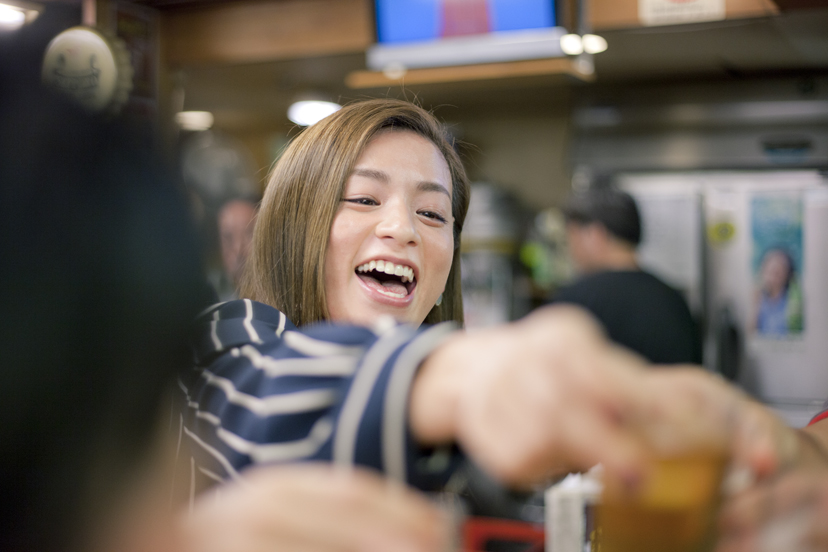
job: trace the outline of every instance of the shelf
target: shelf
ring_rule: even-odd
[[[583,81],[592,81],[595,75],[579,70],[576,60],[572,58],[551,58],[524,61],[458,66],[412,69],[405,72],[398,78],[391,78],[381,71],[355,71],[348,74],[345,83],[351,89],[376,88],[390,86],[459,82],[464,81],[477,81],[546,75],[567,75]]]

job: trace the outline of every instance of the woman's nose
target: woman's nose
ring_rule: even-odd
[[[415,216],[408,207],[400,202],[398,203],[387,204],[381,215],[382,217],[376,228],[378,237],[383,238],[390,238],[402,244],[418,243],[419,237],[415,224]]]

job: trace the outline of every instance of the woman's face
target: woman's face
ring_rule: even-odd
[[[762,263],[761,274],[763,289],[772,296],[776,296],[784,291],[786,285],[789,277],[791,269],[788,259],[785,254],[777,250],[770,250],[765,256]]]
[[[372,139],[358,160],[346,184],[342,200],[332,226],[325,264],[325,287],[329,313],[332,321],[371,325],[380,315],[390,315],[399,321],[420,325],[445,288],[451,266],[454,247],[450,173],[446,160],[434,144],[427,139],[411,131],[385,129]]]

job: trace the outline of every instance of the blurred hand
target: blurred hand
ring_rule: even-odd
[[[773,476],[783,470],[811,460],[813,452],[809,444],[805,443],[798,432],[790,427],[768,408],[750,399],[745,399],[745,403],[740,413],[738,428],[733,448],[734,465],[748,468],[755,479],[760,481]]]
[[[813,471],[796,470],[779,477],[764,482],[733,498],[725,505],[721,518],[721,539],[715,552],[828,552],[828,470]]]
[[[542,481],[562,472],[587,469],[602,462],[609,476],[624,485],[641,480],[653,455],[667,456],[706,451],[732,458],[734,467],[747,473],[746,482],[769,477],[784,467],[828,461],[815,442],[828,451],[828,438],[805,439],[768,410],[719,377],[699,367],[674,367],[664,370],[647,370],[644,360],[608,342],[593,319],[582,310],[567,306],[544,307],[516,323],[454,336],[426,358],[411,390],[410,421],[413,433],[420,442],[430,445],[455,441],[485,470],[505,483],[520,486]]]
[[[725,456],[735,434],[740,414],[746,405],[745,397],[719,377],[711,374],[698,366],[670,366],[672,367],[648,372],[640,384],[647,398],[637,406],[631,420],[655,454],[671,456],[703,450],[715,451]]]
[[[792,465],[799,453],[797,434],[773,413],[718,376],[698,367],[687,366],[649,372],[642,384],[649,398],[637,411],[637,422],[650,446],[657,452],[668,455],[707,449],[731,457],[734,468],[745,469],[758,478],[768,477],[782,467]]]
[[[447,519],[421,495],[371,473],[357,469],[348,470],[328,465],[306,465],[258,467],[245,472],[241,481],[222,485],[198,497],[192,513],[183,519],[181,525],[182,550],[189,552],[260,552],[279,550],[299,552],[429,552],[448,550],[450,535]]]
[[[628,425],[628,416],[648,400],[641,388],[644,377],[644,361],[609,343],[596,323],[583,310],[566,306],[555,306],[538,310],[521,321],[496,328],[457,335],[435,351],[424,363],[413,387],[410,406],[411,426],[417,439],[430,445],[455,439],[478,464],[496,478],[513,485],[522,485],[543,481],[558,473],[589,468],[601,461],[608,471],[621,477],[635,479],[643,461],[643,447]]]
[[[719,377],[699,369],[690,368],[654,372],[647,379],[651,395],[662,398],[650,403],[651,412],[645,414],[644,426],[649,425],[649,441],[672,447],[699,448],[698,443],[719,448],[723,443],[725,452],[731,457],[733,469],[746,473],[745,484],[766,479],[792,468],[828,468],[828,419],[800,430],[792,429],[770,409],[752,399]]]

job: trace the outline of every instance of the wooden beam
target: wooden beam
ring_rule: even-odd
[[[740,18],[759,17],[775,15],[779,14],[779,9],[774,0],[727,0],[726,5],[726,16],[728,19],[735,18]]]
[[[373,88],[391,86],[456,82],[465,81],[477,81],[508,78],[558,74],[572,76],[585,81],[591,81],[594,76],[579,71],[573,59],[568,58],[545,59],[498,63],[416,69],[409,70],[398,78],[390,78],[385,73],[378,71],[355,71],[346,76],[346,85],[352,89]]]
[[[374,41],[373,16],[370,0],[272,0],[217,3],[162,12],[161,30],[167,63],[174,65],[209,63],[247,63],[364,51]]]
[[[826,4],[825,0],[774,0],[782,12],[804,9],[810,9],[825,8]]]

